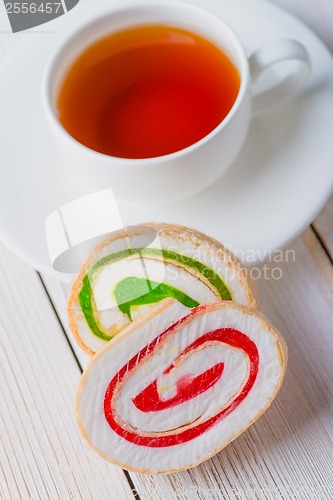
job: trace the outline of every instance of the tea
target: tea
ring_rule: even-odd
[[[240,76],[233,62],[215,45],[196,34],[177,28],[159,25],[150,25],[127,29],[104,37],[87,48],[74,63],[66,75],[57,99],[57,111],[59,119],[63,126],[77,141],[94,150],[112,156],[126,158],[145,158],[161,156],[178,151],[195,143],[211,132],[226,116],[235,102],[240,86]]]

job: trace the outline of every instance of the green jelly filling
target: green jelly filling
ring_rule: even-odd
[[[167,297],[171,297],[177,300],[187,307],[192,308],[198,306],[200,303],[194,300],[184,293],[173,287],[163,283],[156,282],[142,278],[128,277],[119,282],[116,286],[114,292],[118,308],[132,320],[131,315],[131,307],[156,303]]]
[[[136,249],[127,249],[107,256],[102,258],[94,264],[83,280],[82,287],[79,293],[79,300],[82,311],[89,327],[93,334],[104,341],[108,341],[112,338],[101,330],[94,317],[93,298],[93,294],[91,286],[95,273],[102,267],[112,262],[131,256],[138,254],[143,257],[156,256],[164,258],[167,260],[175,261],[185,267],[190,268],[195,270],[208,280],[218,293],[222,300],[232,300],[232,295],[224,282],[221,278],[214,270],[202,263],[190,257],[165,249],[138,248]],[[163,283],[158,283],[141,278],[128,277],[117,284],[114,291],[117,304],[119,309],[131,319],[131,307],[155,303],[167,297],[171,297],[176,299],[184,305],[188,307],[194,307],[200,304],[179,290],[173,287]],[[143,294],[139,295],[141,289]]]

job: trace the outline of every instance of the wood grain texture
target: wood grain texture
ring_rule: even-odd
[[[110,492],[117,498],[132,499],[133,495],[123,471],[104,462],[85,446],[77,431],[74,406],[76,389],[80,375],[80,371],[54,313],[37,274],[27,266],[1,247],[0,254],[0,390],[1,397],[0,412],[0,498],[68,499],[110,498]]]
[[[287,262],[267,262],[255,271],[255,277],[261,272],[262,278],[257,281],[259,287],[263,311],[285,336],[289,346],[289,366],[283,387],[275,402],[262,418],[240,437],[214,458],[194,469],[186,472],[164,476],[143,476],[131,473],[133,482],[141,498],[174,498],[195,499],[222,498],[327,499],[333,497],[333,472],[332,467],[333,445],[333,375],[332,370],[333,348],[333,266],[310,228],[280,258]],[[64,310],[65,294],[61,285],[57,284],[55,293],[49,290],[59,309]],[[273,271],[277,267],[281,272]],[[282,274],[281,279],[274,279]]]
[[[42,273],[41,277],[43,284],[48,294],[53,305],[59,320],[66,333],[66,335],[70,343],[81,368],[84,369],[92,358],[80,348],[68,326],[67,303],[69,295],[69,287],[63,283],[60,282],[54,278]]]
[[[333,262],[333,195],[329,201],[314,222],[313,226],[324,247]]]

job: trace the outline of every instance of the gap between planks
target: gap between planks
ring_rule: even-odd
[[[320,241],[324,249],[331,260],[332,265],[333,263],[333,197],[332,195],[327,204],[313,223],[312,226],[315,232],[317,237]]]

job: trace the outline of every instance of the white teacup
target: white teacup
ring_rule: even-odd
[[[102,16],[84,23],[59,44],[46,67],[43,82],[43,101],[47,118],[78,175],[83,176],[97,189],[113,188],[116,197],[142,203],[167,202],[187,197],[204,189],[213,183],[226,171],[241,150],[247,134],[252,112],[261,112],[294,93],[309,74],[310,63],[307,51],[299,42],[292,40],[280,40],[261,47],[248,59],[237,36],[225,22],[214,14],[194,5],[176,2],[156,1],[154,3],[128,4],[112,8]],[[126,28],[149,24],[163,24],[187,30],[202,36],[223,50],[238,68],[241,80],[239,93],[230,111],[215,129],[199,141],[177,152],[163,156],[145,159],[127,159],[109,156],[87,148],[69,135],[58,120],[55,110],[56,97],[68,69],[85,48],[101,37]],[[298,72],[294,72],[273,88],[255,96],[252,91],[252,84],[266,69],[279,62],[288,60],[296,60],[300,62]]]

